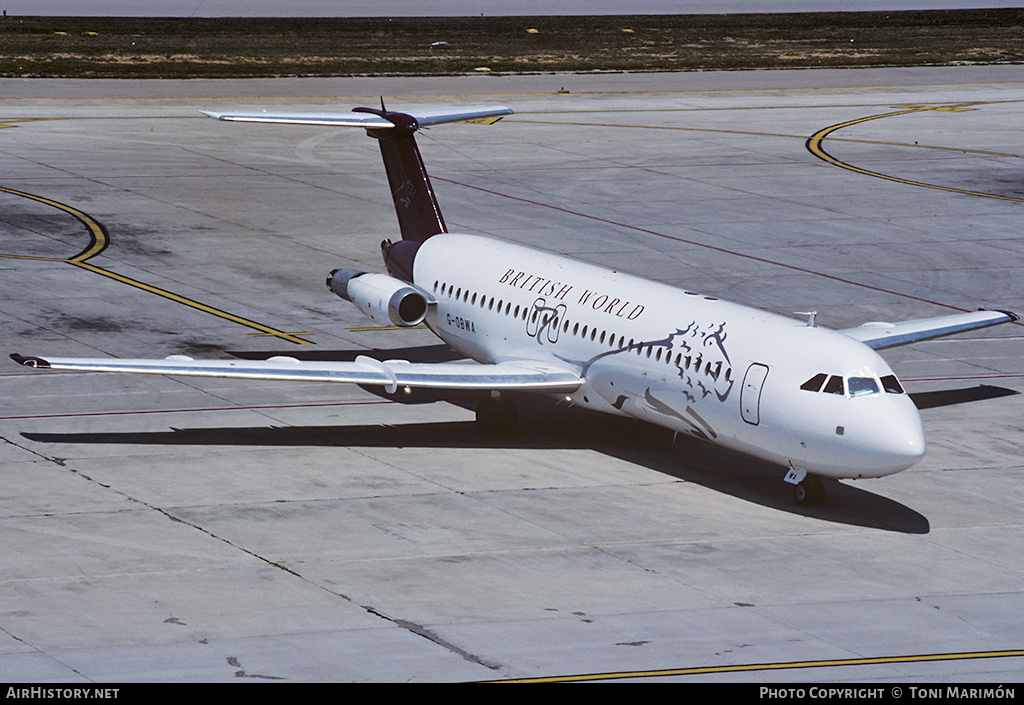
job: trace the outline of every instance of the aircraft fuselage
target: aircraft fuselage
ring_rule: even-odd
[[[925,446],[922,422],[914,404],[897,383],[891,369],[873,349],[839,332],[582,262],[485,237],[441,233],[420,245],[413,272],[415,285],[435,297],[425,321],[446,343],[480,363],[546,359],[576,369],[586,382],[566,399],[599,411],[636,418],[816,475],[835,478],[881,477],[908,468],[923,457]],[[818,390],[810,381],[821,376]]]

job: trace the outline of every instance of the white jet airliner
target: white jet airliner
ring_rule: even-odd
[[[1016,320],[1011,312],[986,310],[897,323],[874,322],[838,332],[814,325],[813,314],[800,321],[491,238],[447,231],[413,135],[420,127],[459,121],[493,122],[512,110],[494,105],[392,112],[383,108],[358,108],[347,114],[206,113],[217,120],[362,127],[379,144],[397,211],[402,240],[381,243],[387,274],[338,269],[328,275],[327,287],[379,323],[400,326],[426,325],[445,342],[475,363],[419,363],[358,357],[354,362],[306,362],[283,356],[261,361],[204,361],[176,355],[160,360],[11,357],[36,368],[349,383],[384,387],[388,393],[419,388],[480,391],[476,420],[481,433],[501,433],[515,426],[518,414],[511,393],[545,393],[602,412],[640,419],[781,465],[799,504],[817,504],[825,498],[822,478],[868,478],[896,473],[917,463],[925,454],[925,437],[917,408],[876,350]]]

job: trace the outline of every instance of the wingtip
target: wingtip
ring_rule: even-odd
[[[1008,310],[998,309],[983,309],[978,310],[985,311],[994,311],[1005,315],[1009,318],[1009,322],[1016,322],[1020,320],[1020,316]]]
[[[10,358],[16,362],[22,365],[35,368],[46,369],[50,369],[50,363],[44,359],[38,357],[24,356],[17,354],[10,354]]]

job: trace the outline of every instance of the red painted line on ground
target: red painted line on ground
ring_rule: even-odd
[[[541,207],[654,236],[746,259],[828,279],[834,281],[866,289],[934,305],[960,312],[966,312],[966,309],[903,293],[847,279],[802,267],[768,259],[672,235],[587,214],[525,198],[510,195],[445,178],[433,177],[438,180],[497,196]]]
[[[1024,336],[995,336],[960,337],[950,338],[938,338],[921,342],[935,343],[942,342],[970,342],[993,341],[1013,341],[1024,340]]]
[[[783,159],[774,161],[716,162],[675,163],[671,164],[611,164],[591,166],[539,167],[470,168],[438,170],[438,174],[510,173],[544,171],[571,171],[576,172],[596,170],[645,170],[766,166],[821,167],[820,162]],[[221,179],[237,175],[237,170],[218,173],[179,174],[61,175],[24,177],[23,182],[39,181],[44,182],[90,179],[107,181],[126,180],[200,179]],[[341,172],[334,171],[320,172],[261,172],[259,176],[269,178],[277,177],[286,178],[317,176],[360,176],[384,174],[382,170]],[[858,163],[893,163],[980,158],[984,155],[939,156],[866,159]],[[431,173],[431,178],[444,180],[441,176]]]
[[[922,382],[945,381],[962,381],[992,379],[1019,379],[1024,378],[1024,374],[992,374],[990,375],[960,376],[936,377],[906,378],[901,378],[901,382]]]
[[[0,421],[10,420],[89,417],[98,417],[163,414],[235,411],[305,408],[336,407],[362,405],[391,404],[396,403],[388,400],[367,401],[293,404],[197,408],[176,409],[94,412],[73,412],[54,414],[47,414],[4,416],[0,417]]]

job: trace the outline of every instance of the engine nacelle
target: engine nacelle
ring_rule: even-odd
[[[338,269],[331,272],[327,279],[327,287],[341,297],[355,304],[360,311],[372,319],[380,323],[406,327],[419,325],[425,319],[428,306],[427,296],[420,290],[408,283],[384,274],[363,272],[351,269]]]

